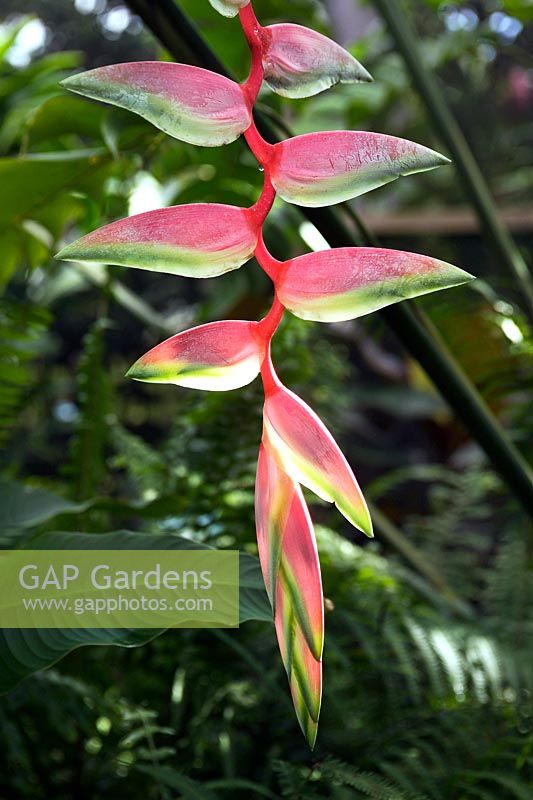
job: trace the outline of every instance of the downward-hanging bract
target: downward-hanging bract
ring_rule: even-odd
[[[321,700],[322,676],[322,655],[324,636],[324,612],[319,561],[311,519],[299,485],[284,471],[277,458],[265,428],[259,451],[256,484],[256,524],[259,556],[266,588],[273,608],[276,631],[283,662],[286,670],[298,720],[311,746],[315,741]]]
[[[261,138],[253,122],[252,110],[263,79],[272,90],[286,97],[308,97],[337,84],[372,80],[364,68],[335,42],[307,28],[289,23],[261,27],[248,0],[210,0],[212,6],[227,17],[238,16],[252,55],[250,77],[241,85],[214,73],[187,65],[153,62],[112,65],[71,77],[63,85],[76,92],[133,111],[177,139],[202,146],[219,146],[243,135],[265,173],[263,192],[251,208],[203,203],[165,208],[113,222],[66,246],[57,257],[69,260],[96,261],[199,278],[213,277],[242,266],[253,254],[275,285],[275,298],[269,313],[260,321],[219,321],[184,331],[154,347],[132,366],[127,375],[135,379],[209,390],[228,390],[244,386],[261,373],[265,395],[262,441],[258,459],[255,504],[258,551],[267,592],[271,602],[278,641],[297,717],[309,745],[314,746],[322,697],[322,655],[324,640],[324,609],[319,562],[312,522],[300,486],[305,486],[325,500],[334,503],[347,520],[369,537],[373,535],[369,512],[355,476],[335,440],[312,409],[280,383],[270,359],[270,343],[286,308],[303,319],[325,322],[353,319],[404,299],[464,283],[473,277],[449,264],[423,255],[376,248],[340,248],[278,261],[266,250],[261,229],[276,197],[304,206],[325,206],[356,197],[396,179],[444,165],[449,159],[424,146],[384,134],[350,131],[308,133],[273,145]]]

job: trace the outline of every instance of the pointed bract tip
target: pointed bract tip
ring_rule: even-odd
[[[70,260],[70,258],[68,252],[70,247],[69,244],[58,251],[53,257],[57,260]]]
[[[448,165],[452,163],[452,160],[448,157],[436,151],[432,151],[432,152],[435,156],[435,157],[438,162],[438,166],[443,166]]]
[[[369,538],[374,538],[373,524],[370,515],[369,511],[367,510],[366,516],[363,521],[359,520],[357,526],[362,533]]]
[[[414,161],[414,167],[413,171],[402,173],[403,175],[430,170],[443,166],[449,165],[452,161],[448,157],[424,145],[418,145],[418,151],[415,156]]]
[[[61,86],[68,90],[72,91],[76,91],[82,84],[80,80],[81,74],[75,74],[63,79],[59,82]]]
[[[475,276],[460,268],[449,264],[445,262],[441,262],[443,270],[443,277],[442,286],[435,287],[436,289],[443,288],[451,288],[469,283],[474,280],[476,280],[476,276]]]
[[[126,372],[124,377],[129,379],[142,381],[144,379],[143,376],[142,370],[139,365],[139,361],[136,361]]]
[[[67,261],[81,261],[85,260],[85,254],[80,251],[78,247],[80,240],[76,240],[62,248],[54,257],[55,259]]]
[[[359,66],[359,70],[358,79],[359,81],[364,82],[371,83],[375,81],[371,74],[367,71],[365,67],[358,62]]]
[[[344,502],[342,497],[337,496],[334,500],[336,507],[345,518],[359,531],[369,538],[374,538],[373,526],[369,511],[365,502],[362,508],[359,502],[355,508],[352,504]]]
[[[299,723],[307,743],[311,751],[313,751],[315,747],[316,743],[318,728],[318,723],[312,720],[311,716],[307,716],[303,721],[299,719]]]

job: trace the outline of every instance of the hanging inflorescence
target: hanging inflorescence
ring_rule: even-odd
[[[252,110],[263,81],[275,92],[289,98],[309,97],[339,82],[350,83],[372,80],[364,68],[343,48],[315,31],[292,23],[261,27],[248,0],[209,0],[224,16],[238,16],[252,54],[249,77],[242,85],[196,66],[157,62],[126,63],[96,69],[67,79],[63,84],[75,92],[134,111],[176,139],[202,146],[221,146],[243,135],[264,172],[263,191],[251,208],[199,203],[159,209],[114,222],[65,247],[57,256],[62,259],[103,262],[199,278],[213,277],[238,268],[254,256],[273,282],[276,291],[271,309],[262,321],[217,321],[179,333],[150,350],[127,373],[133,379],[211,390],[229,390],[244,386],[261,373],[265,394],[263,434],[259,450],[256,486],[256,523],[259,555],[267,592],[272,606],[277,636],[298,719],[311,748],[314,744],[321,701],[324,615],[320,568],[311,518],[300,487],[305,486],[336,507],[359,530],[372,537],[372,526],[366,503],[352,471],[329,431],[311,409],[280,382],[271,362],[270,344],[286,309],[302,319],[326,322],[352,319],[406,298],[463,283],[473,277],[447,263],[421,255],[377,248],[351,247],[317,252],[278,262],[265,247],[261,229],[276,197],[307,207],[325,206],[351,199],[397,178],[443,165],[449,160],[424,146],[391,136],[359,131],[331,131],[297,136],[273,145],[262,139],[253,121]]]

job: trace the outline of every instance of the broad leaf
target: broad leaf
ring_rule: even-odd
[[[289,202],[309,207],[327,206],[356,197],[403,176],[432,169],[450,162],[447,158],[419,144],[383,134],[353,131],[330,131],[302,135],[286,140],[275,145],[270,166],[271,180],[281,198]]]
[[[280,385],[267,393],[264,408],[264,423],[268,438],[283,468],[294,480],[310,489],[323,499],[334,503],[342,514],[356,527],[368,536],[372,536],[372,526],[366,502],[350,467],[331,434],[313,410],[292,392]]]
[[[273,91],[280,95],[291,98],[302,98],[314,95],[338,83],[353,83],[371,80],[371,76],[354,57],[334,41],[309,28],[293,24],[277,24],[262,29],[263,64],[265,81]]]
[[[192,388],[217,391],[234,389],[247,385],[258,375],[264,357],[265,345],[257,330],[259,323],[237,320],[214,322],[196,327],[173,336],[155,347],[139,359],[128,371],[127,376],[137,380],[160,383],[169,383]]]
[[[55,257],[65,260],[104,262],[124,266],[135,267],[189,277],[204,278],[216,276],[240,267],[252,256],[257,242],[258,232],[251,210],[234,206],[200,203],[158,209],[129,217],[107,225],[92,232],[62,249]]]
[[[73,502],[45,489],[30,486],[2,477],[0,481],[0,530],[3,531],[35,526],[60,514],[83,512],[89,504]]]
[[[0,227],[8,226],[30,215],[33,220],[35,210],[54,202],[60,193],[67,189],[85,189],[87,179],[99,174],[99,168],[108,164],[109,157],[104,148],[87,150],[52,152],[33,154],[16,157],[0,158]],[[100,181],[104,180],[100,171]]]
[[[7,691],[22,680],[38,670],[53,664],[72,650],[85,645],[103,645],[136,646],[143,644],[163,632],[143,629],[99,629],[0,629],[0,691]],[[61,533],[54,532],[43,535],[32,542],[32,549],[73,549],[77,550],[136,549],[206,549],[207,546],[178,536],[134,533],[125,530],[106,534]],[[239,566],[240,578],[240,622],[251,620],[271,621],[271,615],[258,561],[251,556],[241,553]]]
[[[197,145],[212,146],[223,145],[233,141],[250,126],[251,114],[240,85],[222,76],[204,69],[188,65],[154,61],[118,64],[99,68],[69,77],[62,82],[67,89],[94,99],[105,101],[138,114],[166,133],[182,141]]]
[[[296,713],[303,731],[312,748],[315,739],[320,708],[322,683],[321,664],[324,636],[324,613],[322,588],[318,556],[312,523],[300,488],[280,467],[269,442],[268,435],[264,432],[258,460],[255,508],[259,555],[264,579],[273,608],[277,635],[282,658],[288,677]]]
[[[251,0],[208,0],[214,9],[224,16],[229,17],[234,17],[238,14],[240,9],[248,5]]]
[[[328,322],[353,319],[399,301],[461,284],[471,280],[473,276],[445,262],[418,254],[378,248],[359,247],[334,249],[309,254],[292,259],[280,267],[276,288],[278,296],[283,305],[299,317],[310,320]]]

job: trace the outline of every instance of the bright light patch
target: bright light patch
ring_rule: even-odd
[[[510,318],[505,318],[500,322],[500,326],[504,334],[512,343],[517,344],[523,342],[523,335],[518,325]]]
[[[301,238],[310,249],[316,252],[330,249],[329,243],[312,223],[305,221],[299,227],[299,233]]]
[[[134,185],[129,198],[129,216],[158,209],[166,204],[161,184],[150,174],[146,172],[141,172],[137,174]]]
[[[126,31],[131,21],[132,17],[131,12],[124,6],[119,6],[112,9],[101,18],[102,26],[107,32],[115,36],[118,36]]]
[[[75,0],[74,4],[77,11],[82,14],[87,15],[93,13],[101,13],[105,8],[106,4],[106,0]]]
[[[514,310],[512,305],[505,301],[501,300],[497,300],[494,304],[494,310],[501,314],[508,316],[512,315]]]
[[[444,20],[446,28],[450,31],[460,31],[458,30],[470,31],[474,30],[477,26],[479,22],[478,16],[473,9],[467,8],[461,9],[453,9],[446,13]]]
[[[28,21],[26,25],[19,31],[14,43],[6,57],[9,63],[15,67],[23,67],[28,65],[35,54],[43,48],[46,42],[48,31],[45,25],[41,19],[36,18]]]
[[[518,20],[503,12],[493,12],[489,18],[489,28],[507,42],[513,41],[523,29],[522,23]]]

